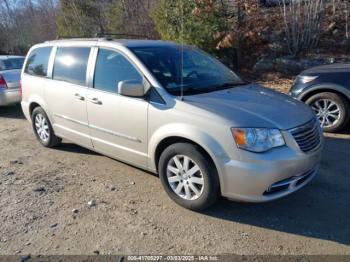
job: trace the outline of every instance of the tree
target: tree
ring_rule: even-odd
[[[209,0],[159,0],[159,2],[152,14],[156,28],[162,39],[167,40],[175,41],[197,46],[212,53],[220,41],[225,35],[229,28],[229,23],[224,15],[225,7],[223,1]]]
[[[70,36],[91,37],[95,35],[96,33],[105,32],[108,24],[106,15],[112,3],[112,0],[103,0],[99,1],[89,0],[60,0],[60,9],[59,14],[57,19],[58,31],[60,36]]]
[[[0,3],[0,33],[2,37],[1,44],[2,52],[23,54],[34,44],[48,40],[56,37],[56,25],[55,21],[57,8],[57,4],[56,0],[2,0]]]
[[[294,1],[293,1],[280,0],[282,1],[281,9],[285,26],[285,31],[288,48],[289,52],[293,55],[296,55],[303,51],[309,51],[316,47],[319,41],[320,36],[322,31],[322,19],[324,12],[324,5],[323,0]]]
[[[93,37],[98,33],[148,34],[151,37],[155,35],[153,22],[149,16],[149,11],[155,0],[146,0],[142,1],[136,0],[102,0],[98,1],[90,0],[60,0],[60,10],[57,22],[60,36],[85,37]]]

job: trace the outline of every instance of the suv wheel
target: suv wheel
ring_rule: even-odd
[[[313,96],[306,100],[306,104],[310,105],[313,110],[317,116],[324,131],[329,132],[335,132],[339,131],[347,124],[349,117],[349,106],[346,100],[341,96],[337,94],[328,92],[323,92],[325,93],[320,93]]]
[[[202,210],[214,204],[220,195],[218,175],[215,168],[198,149],[196,146],[186,143],[178,143],[172,145],[165,149],[160,158],[158,168],[161,182],[165,190],[172,200],[184,207],[193,210]]]
[[[52,126],[44,110],[40,107],[37,107],[33,110],[32,115],[32,123],[34,132],[37,138],[40,142],[40,143],[46,147],[53,147],[57,145],[61,142],[61,139],[57,137],[54,133]]]

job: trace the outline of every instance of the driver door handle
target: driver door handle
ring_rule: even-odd
[[[89,100],[88,98],[89,102],[100,105],[102,105],[102,101],[101,101],[97,98],[89,98]]]

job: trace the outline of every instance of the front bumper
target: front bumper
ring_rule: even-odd
[[[307,153],[302,152],[289,132],[285,132],[284,136],[286,141],[286,146],[280,147],[264,153],[258,154],[245,151],[240,151],[241,155],[239,160],[230,160],[223,165],[221,176],[223,183],[221,183],[223,196],[233,200],[248,202],[264,202],[277,199],[296,191],[304,186],[314,178],[318,170],[321,159],[321,154],[323,146],[323,138],[318,148],[311,152]]]
[[[20,90],[18,89],[0,89],[0,106],[4,106],[13,104],[22,102],[21,101],[21,97]]]

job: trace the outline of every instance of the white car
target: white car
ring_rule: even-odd
[[[25,57],[19,56],[0,56],[0,106],[4,106],[21,102],[20,79],[21,72]]]

